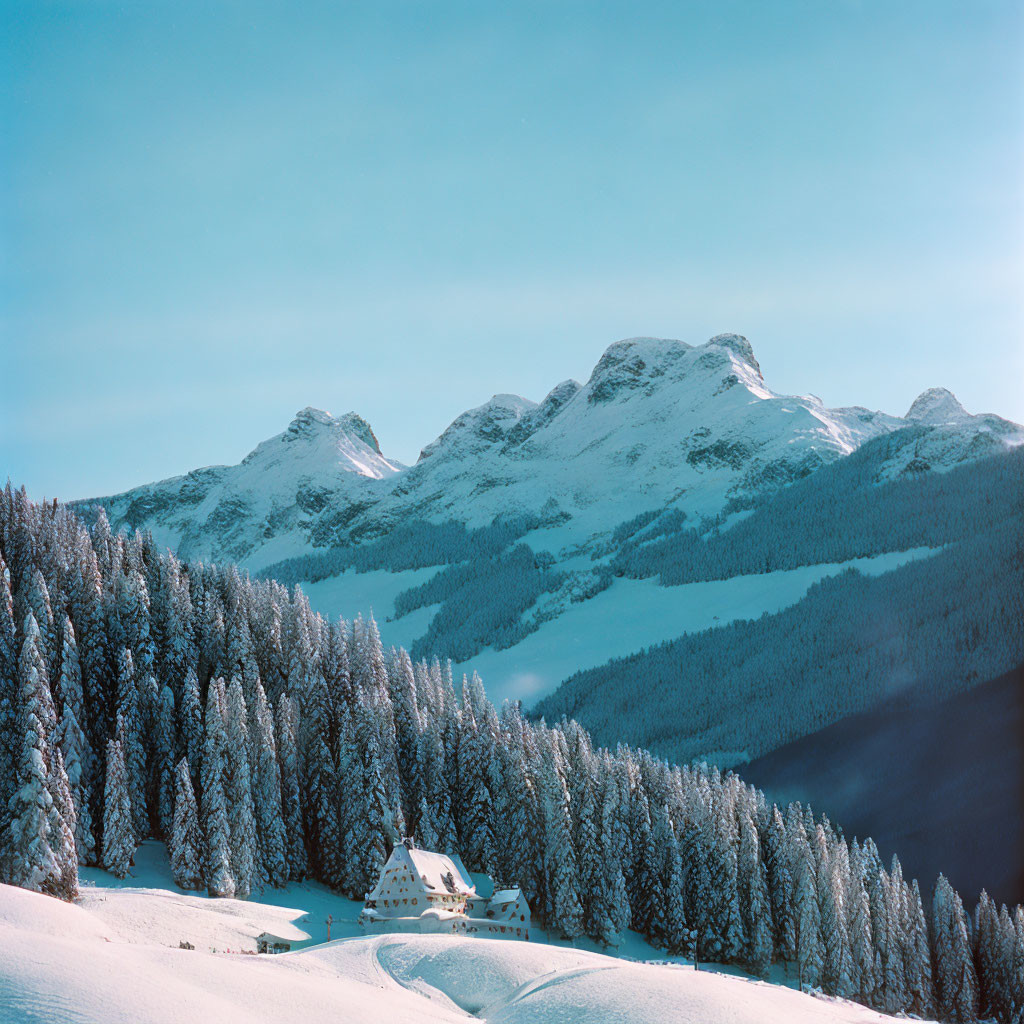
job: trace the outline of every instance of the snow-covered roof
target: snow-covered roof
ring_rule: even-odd
[[[443,854],[417,849],[398,848],[405,850],[411,860],[417,874],[429,888],[440,893],[451,891],[445,881],[445,876],[450,873],[457,894],[470,896],[475,895],[475,888],[461,864],[456,862],[457,858],[453,858]]]
[[[521,892],[519,888],[496,890],[491,897],[490,902],[495,903],[504,903],[513,902],[520,898]]]

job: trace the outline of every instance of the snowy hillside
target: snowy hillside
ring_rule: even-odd
[[[350,905],[344,900],[301,885],[274,892],[275,904],[209,899],[183,893],[169,880],[146,871],[148,887],[106,887],[114,880],[97,870],[77,906],[24,890],[0,885],[0,1024],[71,1022],[80,1024],[191,1024],[205,1020],[229,1024],[305,1024],[319,1020],[419,1022],[538,1022],[572,1020],[713,1024],[865,1024],[892,1019],[854,1004],[808,996],[783,987],[689,967],[634,963],[587,951],[544,944],[436,936],[354,937],[310,946],[310,917],[336,916],[343,935],[354,927],[343,918]],[[284,956],[253,956],[256,936],[266,930],[303,946]],[[186,939],[195,950],[177,948]]]

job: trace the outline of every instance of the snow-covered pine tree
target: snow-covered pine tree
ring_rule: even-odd
[[[62,647],[61,666],[57,689],[62,710],[57,733],[57,741],[61,751],[70,789],[70,805],[75,811],[75,842],[80,864],[92,864],[96,862],[95,840],[92,827],[91,806],[95,759],[84,730],[85,714],[80,664],[74,629],[70,618],[65,616],[62,632]]]
[[[847,917],[847,930],[850,942],[850,952],[853,976],[855,998],[868,1005],[876,986],[874,974],[874,951],[871,924],[871,909],[865,883],[863,861],[859,844],[855,838],[851,846],[849,879],[845,898]]]
[[[955,1024],[973,1024],[977,1020],[978,1002],[977,983],[967,923],[961,900],[944,875],[940,874],[935,887],[932,902],[932,952],[936,1008],[940,1019]]]
[[[782,960],[791,962],[796,959],[795,937],[796,933],[793,917],[793,885],[786,848],[785,825],[778,807],[773,804],[769,815],[767,827],[764,834],[763,853],[774,932],[774,947]]]
[[[822,826],[818,825],[815,840],[824,851],[818,876],[818,901],[823,950],[822,963],[822,984],[826,990],[843,998],[849,998],[854,994],[853,967],[847,924],[847,909],[844,902],[850,873],[845,844],[828,845]]]
[[[15,791],[22,738],[20,734],[17,663],[18,658],[14,619],[13,600],[10,587],[10,572],[0,553],[0,877],[6,876],[9,870],[10,852],[9,805]]]
[[[51,788],[50,768],[51,754],[46,724],[55,719],[40,634],[33,612],[29,609],[25,623],[23,644],[17,667],[18,697],[18,720],[21,738],[17,786],[10,801],[6,873],[14,885],[55,895],[60,893],[63,885],[61,851],[63,836],[59,827],[55,828],[55,813]]]
[[[297,722],[295,709],[287,693],[283,693],[278,700],[276,711],[276,728],[281,780],[282,818],[286,836],[289,877],[294,880],[301,880],[307,876],[308,864],[303,830],[297,746],[296,741]]]
[[[918,884],[916,878],[909,887],[904,884],[904,953],[906,985],[909,1003],[909,1011],[924,1019],[933,1014],[933,992],[930,951],[926,919]]]
[[[77,818],[61,750],[59,746],[53,749],[51,756],[50,788],[53,799],[51,817],[52,834],[59,839],[54,851],[60,872],[59,890],[55,893],[62,899],[70,901],[78,897],[78,868],[79,858],[75,841]]]
[[[817,882],[814,858],[809,845],[803,822],[797,815],[793,815],[788,823],[787,834],[790,841],[791,854],[790,869],[794,881],[793,895],[798,977],[801,987],[813,988],[820,984],[823,958],[820,937],[820,910],[817,898]]]
[[[142,739],[143,731],[142,715],[139,706],[139,692],[136,680],[133,655],[130,649],[122,647],[118,656],[117,691],[117,718],[120,724],[118,734],[124,759],[133,818],[133,835],[139,840],[149,833],[149,816],[145,793],[146,787],[146,757]]]
[[[548,754],[541,766],[544,796],[545,848],[545,864],[546,886],[550,895],[551,909],[550,922],[559,929],[564,938],[573,939],[582,934],[583,914],[579,890],[579,876],[576,851],[574,846],[572,821],[565,775],[566,757],[563,738],[559,732],[552,732],[549,741]]]
[[[126,766],[120,740],[109,740],[107,747],[106,778],[104,792],[104,805],[102,851],[102,863],[104,868],[120,879],[127,876],[135,848],[134,827]]]
[[[737,866],[740,911],[745,939],[744,960],[755,974],[765,978],[772,961],[773,945],[773,926],[765,868],[762,860],[760,839],[753,816],[754,809],[749,798],[745,798],[737,809],[739,829],[739,846]]]
[[[205,839],[204,873],[209,895],[216,897],[232,897],[235,891],[235,882],[231,872],[231,836],[225,787],[225,766],[227,741],[221,707],[220,693],[224,686],[223,679],[212,680],[208,690],[205,719],[205,745],[202,769],[202,827]]]
[[[907,945],[904,924],[903,908],[904,902],[902,871],[898,859],[894,857],[892,863],[892,871],[887,875],[883,873],[881,878],[886,904],[887,944],[881,959],[884,982],[885,1008],[892,1013],[904,1012],[909,1005],[907,986],[905,953]]]
[[[257,862],[258,848],[253,804],[252,783],[249,756],[248,716],[240,677],[235,675],[231,680],[227,693],[227,714],[225,724],[225,755],[224,792],[228,810],[230,862],[230,872],[234,882],[234,896],[244,900],[250,895],[254,882],[259,880],[260,872]]]
[[[153,796],[160,835],[167,838],[173,830],[176,781],[175,757],[177,749],[175,704],[173,692],[169,686],[164,686],[154,709],[153,721],[151,729]]]
[[[283,886],[288,880],[285,827],[282,813],[280,769],[278,763],[273,718],[261,683],[258,678],[255,683],[256,702],[254,712],[255,735],[253,740],[254,760],[253,786],[254,810],[260,844],[260,859],[265,879],[273,886]]]
[[[202,849],[203,842],[199,824],[197,806],[187,760],[183,758],[177,766],[175,777],[176,783],[174,817],[170,843],[170,856],[173,875],[176,884],[182,889],[193,890],[203,888]]]
[[[198,680],[195,668],[190,666],[182,685],[182,696],[179,711],[180,734],[181,740],[179,753],[187,760],[193,775],[193,785],[198,780],[204,746],[203,709]]]

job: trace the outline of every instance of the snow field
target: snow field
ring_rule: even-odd
[[[879,575],[914,560],[937,553],[928,547],[841,562],[664,588],[655,580],[616,579],[609,588],[582,602],[569,604],[558,618],[548,621],[512,648],[498,651],[490,647],[455,668],[456,676],[477,670],[483,679],[490,699],[498,706],[506,699],[532,703],[552,692],[570,675],[681,636],[780,611],[800,600],[814,583],[853,567],[865,575]],[[381,624],[381,633],[386,642],[392,642],[388,628],[402,623]]]
[[[339,939],[278,957],[206,952],[205,948],[223,940],[225,919],[251,934],[288,926],[282,908],[259,903],[186,897],[168,891],[127,888],[96,889],[78,906],[9,886],[0,886],[0,1023],[5,1024],[195,1024],[206,1021],[230,1024],[314,1024],[319,1021],[388,1021],[397,1024],[464,1021],[470,1016],[498,1024],[551,1024],[576,1021],[593,1022],[707,1024],[859,1024],[889,1019],[853,1004],[817,999],[777,986],[679,966],[631,963],[593,952],[548,945],[437,936],[385,936]],[[180,950],[164,940],[189,932],[197,950]]]

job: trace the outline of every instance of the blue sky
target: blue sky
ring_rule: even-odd
[[[362,413],[374,426],[385,453],[408,462],[460,412],[502,390],[538,399],[562,378],[584,379],[609,342],[642,333],[699,342],[724,330],[749,336],[771,388],[902,413],[925,386],[950,386],[969,409],[1024,418],[1024,8],[1016,2],[547,3],[532,4],[3,3],[0,147],[0,470],[39,498],[99,495],[210,463],[237,461],[306,405]]]

